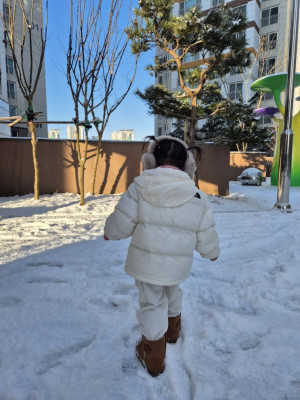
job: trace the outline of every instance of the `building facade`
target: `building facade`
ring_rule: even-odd
[[[3,26],[2,19],[0,19],[0,34],[3,38],[0,42],[1,72],[0,110],[1,116],[14,116],[23,114],[27,110],[28,105],[20,89],[17,79],[15,67],[11,49]],[[33,104],[35,112],[43,112],[43,117],[39,117],[39,119],[47,120],[46,90],[45,69],[43,65],[40,77],[34,97]],[[35,3],[34,8],[33,17],[34,23],[31,31],[34,44],[39,43],[41,34],[40,17],[42,11],[40,10],[39,3]],[[0,124],[0,131],[6,128],[5,136],[20,137],[26,137],[30,136],[26,124],[17,124],[10,128],[5,125]],[[15,18],[15,36],[18,42],[22,36],[23,20],[21,10],[17,3]],[[28,80],[30,68],[30,58],[29,47],[24,45],[24,70]],[[8,0],[0,0],[0,11],[8,25],[9,17],[9,4]],[[47,124],[36,123],[36,136],[47,138],[48,134]],[[33,60],[39,60],[40,55],[39,46],[34,45],[32,50]],[[24,2],[25,12],[28,12],[31,2]],[[38,62],[33,62],[33,76],[35,76]]]
[[[114,140],[129,141],[127,140],[133,141],[134,139],[134,130],[132,129],[128,130],[121,130],[112,132],[111,136],[113,141]]]
[[[273,73],[286,72],[287,70],[289,43],[289,31],[291,16],[292,0],[187,0],[183,1],[179,0],[174,0],[173,14],[178,16],[184,14],[191,7],[199,5],[204,13],[208,12],[211,8],[226,3],[233,8],[238,7],[247,15],[248,26],[245,32],[249,50],[256,56],[252,55],[253,61],[252,66],[241,73],[237,69],[233,69],[220,81],[223,94],[233,100],[235,100],[241,97],[247,102],[254,94],[250,89],[251,84],[261,76]],[[166,71],[157,73],[155,84],[163,83],[169,90],[176,91],[180,90],[177,73]],[[170,134],[174,128],[171,124],[175,121],[159,116],[155,116],[155,136]],[[189,54],[185,57],[184,64],[184,68],[192,68],[201,65],[198,54]],[[272,95],[266,94],[262,101],[260,107],[275,106]],[[300,71],[300,41],[298,40],[296,71]],[[268,117],[263,117],[259,122],[263,124],[272,125],[272,120]],[[157,57],[165,56],[158,47],[155,53]],[[294,111],[299,109],[299,102],[294,102]],[[299,88],[295,88],[295,97],[299,96],[300,92]]]
[[[74,140],[76,139],[77,127],[74,125],[68,125],[67,128],[67,138],[70,140]],[[79,130],[79,140],[83,140],[85,139],[85,135],[84,128],[83,126],[78,126]]]
[[[60,129],[50,129],[48,132],[48,138],[53,139],[59,139],[60,133]]]

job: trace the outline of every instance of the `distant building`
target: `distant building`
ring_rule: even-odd
[[[67,128],[67,138],[71,140],[75,140],[76,138],[77,127],[74,125],[68,125]],[[84,140],[85,137],[84,128],[83,126],[79,126],[79,138],[80,140]]]
[[[20,115],[27,110],[28,104],[22,93],[17,80],[15,65],[12,52],[7,39],[7,32],[3,31],[3,23],[0,17],[0,29],[2,37],[0,45],[0,116],[15,116]],[[43,112],[43,118],[47,121],[46,88],[45,70],[43,63],[42,70],[33,100],[33,104],[35,111]],[[11,127],[7,125],[1,124],[0,131],[0,136],[25,137],[30,137],[26,124],[17,124]],[[40,21],[43,16],[40,4],[36,4],[33,13],[33,25],[31,31],[33,43],[40,43],[41,28],[40,27]],[[15,22],[14,23],[16,42],[22,37],[23,21],[23,12],[18,2],[16,2]],[[34,60],[39,58],[38,44],[30,49],[27,42],[24,48],[24,65],[21,67],[28,72],[30,66],[30,51],[32,51]],[[12,2],[5,0],[0,0],[0,11],[3,19],[8,23],[10,14],[9,7],[13,8]],[[42,137],[46,138],[48,135],[47,128],[47,124],[42,124],[36,123],[36,135],[38,138]],[[29,15],[31,2],[26,1],[22,3],[25,9],[24,13]],[[33,65],[33,74],[36,75],[36,62]],[[18,55],[18,63],[21,63]],[[26,78],[29,79],[28,73]]]
[[[134,139],[134,130],[132,129],[128,130],[123,130],[115,131],[111,134],[112,140],[131,141],[135,140]]]
[[[48,138],[55,139],[59,139],[60,130],[58,129],[52,129],[48,131]]]

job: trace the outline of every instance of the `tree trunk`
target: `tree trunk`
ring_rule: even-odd
[[[187,121],[184,121],[184,142],[187,142]]]
[[[81,206],[85,205],[85,201],[84,184],[84,164],[83,160],[80,160],[80,177],[79,181],[80,193],[80,206]]]
[[[29,121],[28,124],[28,129],[31,134],[32,154],[33,158],[34,172],[34,200],[38,200],[39,198],[39,170],[37,156],[37,144],[35,128],[33,121]]]
[[[93,169],[91,185],[91,194],[94,195],[95,193],[95,185],[97,170],[99,158],[101,148],[102,140],[102,134],[98,133],[99,138],[98,141],[97,145],[96,152]]]
[[[194,146],[194,136],[195,128],[197,120],[197,97],[195,96],[191,98],[191,107],[192,105],[191,116],[190,126],[189,135],[189,141],[188,145],[190,146]],[[198,178],[197,167],[195,173],[194,177],[194,181],[197,188],[199,188]]]
[[[189,141],[188,145],[193,146],[194,144],[194,133],[197,120],[197,98],[198,97],[194,96],[192,97],[191,98],[191,117],[190,122],[189,137]]]
[[[85,200],[84,181],[85,165],[87,157],[88,138],[88,134],[86,128],[85,131],[85,139],[84,152],[82,157],[81,155],[80,146],[79,135],[79,131],[77,137],[78,150],[78,154],[80,166],[80,178],[79,182],[80,190],[80,206],[86,205],[85,204]]]

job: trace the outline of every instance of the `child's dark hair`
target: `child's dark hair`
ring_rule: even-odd
[[[152,140],[157,142],[156,146],[153,152],[157,165],[157,166],[166,165],[171,165],[183,170],[188,156],[187,151],[192,150],[196,150],[197,154],[196,160],[197,162],[200,157],[201,150],[197,147],[194,146],[187,149],[183,144],[176,140],[172,140],[172,137],[164,139],[158,140],[153,136],[148,136],[144,139]]]

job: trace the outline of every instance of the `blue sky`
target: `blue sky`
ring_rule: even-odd
[[[47,106],[48,120],[57,121],[70,121],[75,117],[73,103],[68,85],[64,73],[66,69],[66,58],[65,51],[67,47],[69,24],[69,0],[49,0],[49,6],[48,29],[48,40],[46,48],[46,74]],[[125,129],[134,129],[135,136],[135,140],[143,140],[145,136],[154,134],[154,117],[149,115],[147,107],[134,93],[136,88],[143,89],[153,83],[154,80],[145,69],[145,66],[153,61],[154,52],[152,51],[146,54],[143,54],[140,58],[137,74],[132,89],[118,109],[112,114],[110,122],[104,134],[103,139],[107,140],[111,139],[111,133],[116,130]],[[60,128],[61,138],[66,138],[66,125],[49,125],[48,128]],[[124,65],[124,75],[127,72]]]

